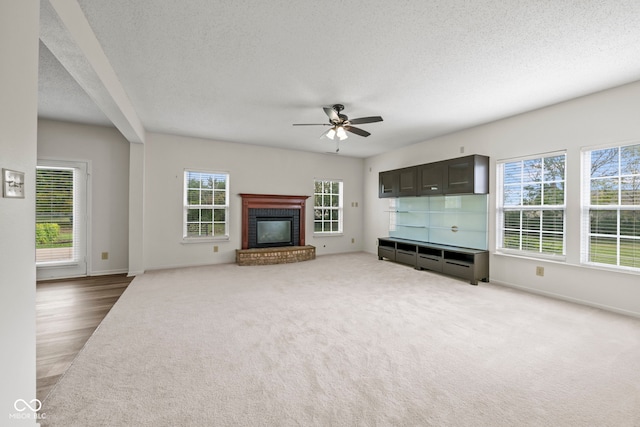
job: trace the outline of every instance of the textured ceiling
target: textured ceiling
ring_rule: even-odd
[[[359,126],[373,134],[368,139],[353,135],[341,144],[342,155],[366,157],[438,136],[640,79],[640,0],[495,1],[481,0],[355,1],[260,1],[76,0],[146,131],[150,131],[319,152],[333,151],[334,142],[319,138],[325,127],[292,127],[291,123],[324,123],[326,119],[321,107],[342,103],[349,118],[381,114],[384,122]],[[40,116],[50,118],[101,124],[109,122],[50,52],[42,47],[40,77]]]

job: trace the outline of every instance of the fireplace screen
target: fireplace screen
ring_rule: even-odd
[[[257,218],[256,224],[257,226],[257,243],[258,247],[281,246],[293,245],[292,236],[292,218]]]

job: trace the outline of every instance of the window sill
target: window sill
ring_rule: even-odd
[[[340,232],[341,233],[328,233],[324,232],[326,233],[313,233],[313,236],[314,238],[319,237],[339,237],[344,236],[344,233]]]
[[[550,255],[540,254],[528,252],[515,252],[508,251],[498,250],[494,252],[494,255],[519,258],[540,261],[545,261],[559,263],[563,264],[566,263],[566,255]]]
[[[224,237],[208,238],[183,238],[181,242],[181,244],[192,244],[205,243],[222,242],[226,242],[230,241],[230,240],[229,236],[222,236]]]
[[[611,272],[627,274],[638,275],[640,274],[640,269],[631,267],[625,267],[602,264],[582,262],[579,266],[591,269],[604,271]]]
[[[40,262],[36,263],[36,268],[53,268],[60,267],[58,268],[67,267],[74,267],[79,265],[80,264],[76,261],[50,261],[46,262]]]

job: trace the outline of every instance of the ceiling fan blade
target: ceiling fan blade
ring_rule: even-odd
[[[340,119],[337,112],[332,108],[328,107],[323,107],[323,109],[324,111],[331,121],[340,122]]]
[[[371,117],[366,117],[358,118],[350,120],[348,121],[352,124],[362,124],[378,122],[383,121],[382,117],[380,116],[369,116]]]
[[[333,126],[327,123],[323,123],[321,124],[291,124],[294,126],[315,126],[319,125],[320,126]]]
[[[349,132],[356,134],[363,137],[367,137],[371,134],[370,133],[362,129],[356,127],[350,126],[344,126],[344,129]]]

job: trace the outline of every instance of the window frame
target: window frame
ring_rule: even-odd
[[[314,205],[313,232],[314,236],[336,236],[343,235],[344,215],[344,205],[343,201],[344,197],[344,185],[343,180],[337,179],[330,179],[314,178],[314,191],[313,195]],[[339,187],[337,197],[338,195],[338,206],[328,206],[324,204],[325,196],[329,196],[329,199],[336,195],[333,191],[333,185],[337,183]],[[332,215],[329,213],[329,219],[322,218],[318,219],[316,215],[318,210],[326,210],[330,212],[336,212],[338,219],[331,219]],[[318,223],[323,224],[322,229],[327,222],[328,224],[336,223],[339,230],[328,230],[316,231],[316,226]],[[316,192],[316,185],[321,182],[323,187],[321,193]],[[326,193],[324,190],[325,183],[330,183],[330,192]],[[317,203],[317,196],[321,196],[322,204],[320,207]]]
[[[183,243],[194,243],[218,241],[227,241],[230,239],[229,230],[229,199],[230,177],[228,172],[219,170],[215,171],[190,168],[185,168],[183,174],[183,204],[182,227],[182,239]],[[201,203],[197,204],[189,203],[189,190],[196,190],[188,186],[190,174],[202,174],[210,176],[213,178],[211,203]],[[211,209],[211,235],[190,236],[188,230],[189,224],[208,224],[210,221],[202,221],[201,214],[197,222],[189,221],[189,210],[196,209]],[[225,186],[225,197],[224,204],[216,204],[215,189],[215,176],[224,176]],[[224,210],[224,221],[215,221],[215,210]],[[224,233],[215,235],[215,224],[224,224]],[[197,190],[203,190],[202,185]]]
[[[513,255],[562,262],[566,261],[567,244],[566,239],[567,225],[567,150],[556,151],[500,160],[496,161],[496,253],[506,255]],[[518,205],[505,205],[505,164],[523,162],[520,180],[520,186],[521,190],[520,201]],[[519,226],[511,231],[519,232],[519,248],[504,247],[505,235],[505,212],[520,212]],[[564,172],[563,179],[546,180],[544,170],[545,159],[564,156]],[[544,184],[556,184],[561,183],[563,190],[563,200],[561,204],[546,204],[544,199],[545,195]],[[562,224],[561,231],[544,230],[544,211],[562,211]],[[524,181],[524,161],[540,160],[543,168],[540,174],[540,179],[536,181]],[[524,204],[524,194],[526,184],[540,184],[540,204]],[[544,235],[561,235],[562,253],[544,252]],[[522,213],[532,211],[540,213],[538,229],[525,229],[525,220]],[[537,251],[523,248],[523,233],[537,234],[540,238]]]
[[[640,204],[623,204],[623,186],[621,181],[625,178],[636,178],[640,183],[640,173],[622,173],[622,152],[624,148],[635,147],[640,150],[640,141],[632,141],[630,142],[621,142],[596,146],[585,147],[581,148],[581,171],[580,180],[582,192],[580,204],[581,210],[580,215],[581,227],[580,264],[589,267],[601,268],[630,273],[640,273],[640,263],[635,261],[635,256],[632,262],[639,264],[639,267],[621,265],[621,240],[634,240],[639,242],[633,246],[640,246],[640,235],[636,236],[621,234],[621,212],[637,212],[640,216]],[[615,175],[603,175],[593,176],[591,161],[593,152],[610,150],[617,149],[617,170]],[[592,181],[597,180],[611,180],[616,179],[617,189],[617,203],[592,204]],[[593,237],[604,239],[615,239],[616,252],[615,256],[616,264],[610,263],[593,261],[589,260],[593,255],[591,248],[591,241]],[[615,225],[616,233],[602,233],[592,232],[592,213],[598,211],[614,211],[616,218]]]

